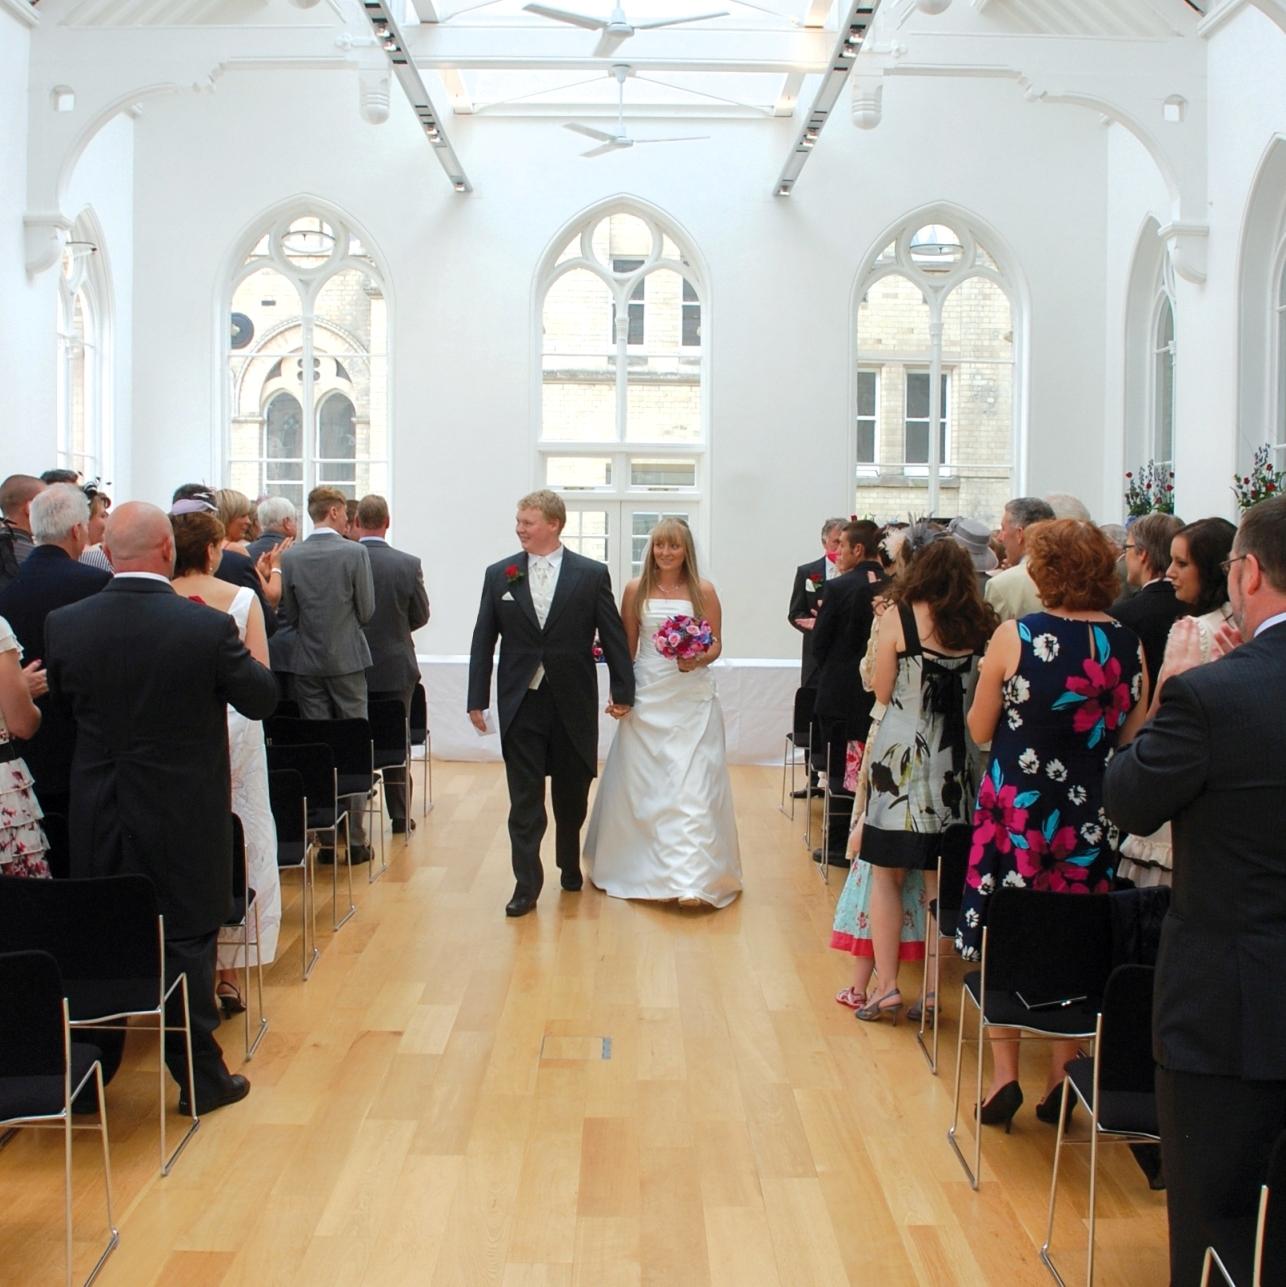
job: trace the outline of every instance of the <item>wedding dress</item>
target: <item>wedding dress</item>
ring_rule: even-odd
[[[274,959],[281,918],[281,899],[276,830],[269,801],[266,754],[262,722],[248,719],[229,705],[227,713],[232,793],[232,809],[242,821],[249,872],[249,885],[255,890],[259,911],[259,937],[258,958],[266,965]],[[240,946],[241,930],[221,930],[217,961],[220,969],[240,968],[245,964]],[[256,597],[252,590],[242,587],[228,609],[244,643],[250,608]],[[251,964],[255,964],[254,921],[251,917]]]
[[[706,666],[687,673],[656,651],[651,636],[668,617],[694,611],[688,600],[650,599],[645,602],[635,669],[636,699],[630,714],[621,720],[601,776],[584,848],[587,875],[594,885],[615,897],[653,900],[694,899],[720,908],[729,905],[741,890],[739,847],[726,755],[724,725],[712,674]]]

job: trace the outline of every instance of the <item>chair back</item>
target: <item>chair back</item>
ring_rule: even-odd
[[[303,776],[294,768],[269,771],[268,778],[270,806],[276,828],[279,848],[285,845],[302,844],[306,837],[306,811],[307,803]]]
[[[372,764],[371,729],[368,720],[356,718],[328,720],[311,720],[274,717],[265,723],[265,733],[271,745],[323,744],[331,748],[336,769],[341,776],[371,774]]]
[[[949,915],[954,916],[962,908],[965,882],[968,867],[970,846],[967,840],[968,830],[961,827],[965,843],[948,843],[941,847],[939,862],[939,875],[937,899],[939,919]]]
[[[232,813],[231,867],[232,891],[235,908],[234,915],[239,916],[243,910],[248,886],[248,876],[244,829],[242,821],[237,813]]]
[[[73,1020],[156,1006],[162,985],[162,952],[158,927],[160,914],[153,883],[140,873],[53,881],[16,877],[0,878],[0,949],[8,951],[46,951],[57,961],[71,1005]]]
[[[270,778],[278,771],[293,771],[302,781],[303,792],[311,811],[334,811],[337,807],[334,753],[328,745],[320,743],[291,744],[274,742],[266,748]]]
[[[423,746],[427,740],[428,726],[428,716],[427,695],[423,682],[418,682],[413,692],[409,714],[410,741],[412,746]]]
[[[1155,970],[1151,967],[1139,965],[1122,965],[1113,970],[1106,982],[1101,1009],[1102,1020],[1101,1039],[1098,1049],[1100,1062],[1099,1083],[1101,1091],[1153,1094],[1155,1067],[1152,1049],[1152,1003]]]
[[[809,742],[811,725],[816,701],[816,689],[800,687],[794,695],[791,734],[792,741],[797,745],[803,745]]]
[[[400,698],[383,697],[368,701],[368,718],[374,750],[374,764],[376,768],[392,767],[404,764],[408,758],[409,740],[406,711]]]
[[[64,1075],[66,1058],[62,1003],[65,991],[55,957],[44,951],[18,951],[0,954],[0,1079]]]
[[[1086,996],[1085,1009],[1096,1012],[1112,965],[1112,940],[1108,894],[1075,894],[1003,887],[992,894],[987,912],[987,986],[1021,994],[1031,1002]]]

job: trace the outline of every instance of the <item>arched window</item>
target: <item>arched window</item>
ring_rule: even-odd
[[[539,478],[565,497],[570,514],[565,539],[569,547],[608,563],[618,583],[637,573],[648,531],[662,515],[679,515],[697,527],[704,493],[707,439],[703,393],[704,354],[703,317],[704,288],[692,255],[657,217],[622,209],[590,216],[548,255],[538,285],[540,380]]]
[[[87,480],[104,476],[109,407],[107,347],[108,291],[95,228],[84,215],[73,225],[62,259],[58,296],[58,341],[57,454],[59,466],[78,470]]]
[[[1274,320],[1276,335],[1275,351],[1276,367],[1276,411],[1274,426],[1275,465],[1280,468],[1286,465],[1286,235],[1278,249],[1277,286]]]
[[[1151,399],[1152,407],[1150,457],[1160,468],[1169,471],[1173,469],[1174,396],[1175,382],[1175,329],[1173,300],[1164,283],[1158,293],[1155,309],[1153,332]]]
[[[240,266],[232,284],[227,362],[231,413],[228,442],[228,484],[250,495],[283,495],[302,508],[312,487],[331,484],[352,497],[388,489],[389,430],[388,417],[387,309],[381,273],[356,233],[336,217],[307,214],[279,218],[260,236]]]
[[[1012,492],[1014,425],[1014,328],[1011,287],[992,256],[967,227],[915,220],[907,222],[875,258],[865,276],[856,319],[855,442],[857,512],[885,518],[915,514],[962,514],[995,520]]]

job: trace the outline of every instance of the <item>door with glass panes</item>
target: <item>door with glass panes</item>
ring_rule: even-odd
[[[567,500],[568,521],[563,534],[563,543],[569,549],[607,565],[611,573],[613,590],[618,602],[626,582],[640,574],[650,531],[664,517],[676,517],[692,522],[695,505],[658,498],[647,501]]]

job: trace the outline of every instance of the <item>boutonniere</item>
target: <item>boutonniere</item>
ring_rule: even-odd
[[[511,587],[523,579],[524,573],[517,564],[510,564],[504,570],[507,584]]]
[[[805,586],[806,593],[813,594],[817,593],[818,589],[818,585],[815,579],[811,577],[806,579]]]

